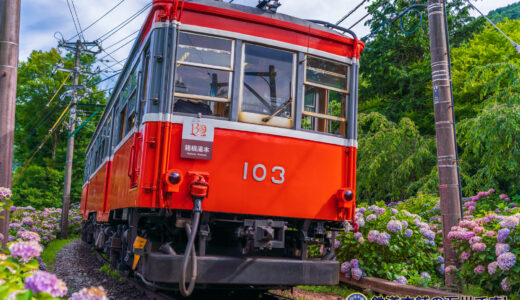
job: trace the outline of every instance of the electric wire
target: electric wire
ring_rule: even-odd
[[[120,50],[124,47],[133,42],[134,42],[136,41],[132,39],[132,40],[127,41],[127,42],[111,52],[106,54],[106,55],[99,59],[101,60],[116,52]]]
[[[80,34],[82,34],[98,22],[105,17],[121,4],[126,0],[120,0],[120,2],[118,3],[104,14],[89,25],[78,34],[77,34],[67,40],[71,40],[76,37]]]
[[[89,85],[87,85],[87,87],[91,87],[95,85],[97,85],[119,75],[120,75],[121,72],[118,72],[101,80],[97,82],[93,82]]]
[[[40,118],[39,118],[48,108],[60,91],[66,82],[70,77],[72,73],[69,73],[67,77],[62,82],[57,90],[48,102],[40,113],[34,116],[28,124],[30,124],[26,126],[29,127],[35,119],[37,120],[37,124],[27,131],[28,132],[24,138],[23,138],[21,143],[22,145],[25,141],[32,133],[35,130]]]
[[[375,7],[371,10],[365,15],[351,26],[348,29],[350,30],[362,21],[380,7],[387,2],[387,0],[383,0]]]
[[[149,8],[152,4],[150,3],[146,5],[133,15],[128,18],[107,32],[100,36],[97,40],[101,42],[106,40],[123,28],[131,22]]]
[[[134,35],[140,31],[140,29],[139,29],[134,32],[128,35],[116,42],[106,47],[103,48],[106,50],[107,50],[118,44],[122,42],[128,38]]]
[[[49,138],[55,131],[62,122],[66,113],[70,108],[72,101],[71,101],[63,111],[61,115],[60,115],[58,119],[51,128],[38,147],[36,147],[32,154],[25,164],[20,172],[13,181],[13,185],[16,183],[28,166],[35,156],[43,147]]]
[[[344,17],[337,21],[335,25],[339,25],[340,24],[344,21],[352,14],[364,4],[367,0],[364,0],[352,10],[346,15]]]
[[[500,33],[507,39],[509,40],[509,41],[518,52],[519,54],[520,52],[520,45],[516,43],[508,36],[501,30],[496,26],[494,22],[493,22],[476,7],[473,3],[468,0],[465,1],[469,4],[482,16]]]
[[[83,30],[82,30],[78,14],[77,13],[76,6],[75,8],[74,0],[70,0],[72,5],[73,10],[76,17],[76,19],[80,32],[78,33],[83,41],[85,41],[84,35],[82,34]]]
[[[80,32],[77,27],[75,18],[70,5],[69,0],[67,0],[67,2],[68,8],[72,18],[74,25],[77,35],[78,36],[81,38]]]

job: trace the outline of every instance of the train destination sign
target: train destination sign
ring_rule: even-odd
[[[199,118],[185,118],[183,124],[183,129],[181,145],[181,157],[184,158],[208,160],[212,159],[213,144],[214,138],[214,125],[212,120]]]

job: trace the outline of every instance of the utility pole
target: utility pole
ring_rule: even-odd
[[[73,169],[72,171],[74,151],[74,134],[76,123],[76,117],[78,98],[78,90],[86,88],[79,84],[79,76],[81,72],[80,67],[80,58],[82,52],[87,52],[94,55],[100,52],[101,49],[97,43],[84,42],[78,40],[74,43],[70,43],[63,41],[60,42],[59,47],[66,48],[75,52],[75,59],[74,70],[60,68],[60,70],[72,72],[74,73],[73,86],[68,86],[69,90],[72,90],[72,100],[69,112],[68,136],[67,143],[66,161],[64,179],[64,183],[62,209],[60,224],[61,230],[60,237],[64,239],[67,238],[68,232],[68,220],[70,204],[70,198],[72,177]],[[98,51],[93,51],[88,49],[88,46],[98,46]]]
[[[72,102],[70,107],[69,120],[69,135],[67,141],[66,161],[65,172],[62,209],[61,218],[61,230],[60,234],[61,238],[66,239],[68,234],[68,219],[70,203],[70,198],[72,175],[73,154],[74,148],[74,135],[71,135],[75,129],[77,102],[77,89],[74,88],[72,92]],[[74,87],[79,86],[79,72],[81,49],[80,51],[81,42],[79,39],[76,43],[75,54],[74,74],[73,83]]]
[[[20,0],[0,0],[0,187],[11,188],[12,174],[14,139],[15,115],[18,57],[19,47],[20,11]],[[3,236],[2,247],[5,248],[8,239],[9,219],[10,207],[5,207],[0,214],[3,218],[0,221],[0,232]]]
[[[439,189],[443,231],[443,241],[445,266],[458,266],[458,260],[455,252],[448,238],[448,234],[453,226],[457,226],[461,217],[461,191],[458,162],[457,148],[453,102],[451,90],[450,58],[449,53],[445,11],[443,0],[428,0],[428,16],[430,36],[431,63],[432,75],[434,108],[437,148],[437,156],[439,176]],[[445,274],[445,282],[447,287],[456,288],[455,278],[453,274]]]

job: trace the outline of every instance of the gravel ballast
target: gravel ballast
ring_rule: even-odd
[[[95,286],[103,286],[107,294],[110,299],[124,300],[147,299],[146,295],[132,285],[124,281],[122,282],[109,276],[104,272],[99,270],[103,265],[96,258],[87,244],[78,239],[66,245],[57,253],[55,263],[52,271],[60,278],[65,281],[69,290],[69,295],[80,290],[81,288]]]

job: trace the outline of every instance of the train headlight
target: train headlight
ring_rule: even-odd
[[[168,179],[169,183],[173,184],[174,185],[178,184],[181,180],[181,178],[182,178],[180,174],[176,172],[172,172],[168,175]]]
[[[343,195],[343,198],[347,201],[352,201],[354,197],[354,193],[350,190],[346,190]]]

